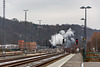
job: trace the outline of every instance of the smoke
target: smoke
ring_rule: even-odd
[[[70,41],[75,42],[75,39],[73,38],[70,39],[72,40]]]
[[[51,40],[49,40],[52,45],[55,46],[57,45],[55,44],[62,44],[63,36],[59,33],[57,34],[55,34],[51,36]]]
[[[62,30],[58,32],[60,33],[52,35],[50,40],[48,41],[54,46],[64,43],[63,42],[63,38],[65,42],[64,46],[67,47],[71,45],[71,43],[74,43],[75,41],[74,37],[73,39],[74,35],[74,31],[70,28],[65,32],[66,31]]]

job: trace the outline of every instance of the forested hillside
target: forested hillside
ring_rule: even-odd
[[[57,25],[59,24],[55,25],[41,25],[35,24],[31,22],[27,22],[26,25],[26,41],[33,41],[37,42],[38,45],[49,45],[50,47],[50,43],[49,40],[53,34],[57,33],[61,30],[65,30],[66,32],[70,27],[74,32],[75,30],[75,37],[73,38],[78,38],[80,42],[81,40],[81,35],[82,37],[84,33],[82,32],[84,32],[83,28],[84,30],[83,26],[77,25],[72,24],[72,25],[67,24]],[[18,40],[24,40],[25,38],[25,23],[24,21],[20,21],[15,18],[11,20],[7,19],[5,21],[5,40],[6,44],[18,44]],[[3,24],[2,20],[3,21],[1,17],[0,18],[0,44],[2,44],[3,40]],[[87,33],[88,39],[91,35],[92,34],[94,33],[92,32],[96,32],[99,30],[95,30],[88,28],[87,29]]]

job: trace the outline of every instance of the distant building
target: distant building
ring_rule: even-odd
[[[33,50],[37,48],[36,46],[36,42],[29,42],[19,41],[18,44],[20,49],[25,49],[25,47],[26,47],[27,50]],[[26,46],[25,46],[25,45],[26,45]]]
[[[11,49],[18,49],[19,48],[18,45],[12,44],[8,44],[4,45],[0,45],[0,48]]]

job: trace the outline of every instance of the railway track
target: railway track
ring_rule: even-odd
[[[12,54],[7,54],[4,56],[13,56],[22,55],[20,54],[16,54],[18,55]],[[0,55],[0,57],[3,57],[3,55]]]
[[[26,64],[37,61],[41,60],[55,56],[60,55],[62,53],[57,53],[55,54],[50,54],[38,56],[34,56],[34,57],[27,58],[16,60],[4,62],[0,63],[0,67],[14,67]]]
[[[40,55],[30,55],[32,56],[27,56],[19,57],[8,59],[0,60],[0,63],[5,62],[16,60],[21,59],[27,58],[31,57],[40,56]],[[41,54],[41,55],[45,55],[46,54]],[[16,56],[15,54],[14,56]],[[49,53],[48,52],[48,54],[49,54]]]
[[[63,54],[61,55],[49,58],[48,57],[46,61],[44,61],[43,60],[39,61],[42,63],[32,65],[28,67],[45,67],[54,62],[55,62],[60,59],[68,55],[69,54]],[[41,61],[42,61],[44,62],[42,62],[41,62]]]
[[[15,56],[13,55],[4,55],[7,56]],[[3,55],[0,55],[0,57],[3,57]]]

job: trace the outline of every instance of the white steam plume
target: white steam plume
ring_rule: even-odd
[[[74,44],[75,40],[73,37],[74,37],[74,30],[73,32],[71,28],[70,27],[67,31],[66,33],[64,30],[59,31],[59,33],[57,34],[52,35],[50,40],[49,40],[52,45],[55,46],[58,44],[62,44],[63,39],[65,39],[66,43],[65,41],[65,46],[67,47],[73,42]]]
[[[63,36],[60,34],[56,34],[51,36],[51,40],[49,40],[52,45],[55,46],[57,45],[55,44],[62,44]]]

